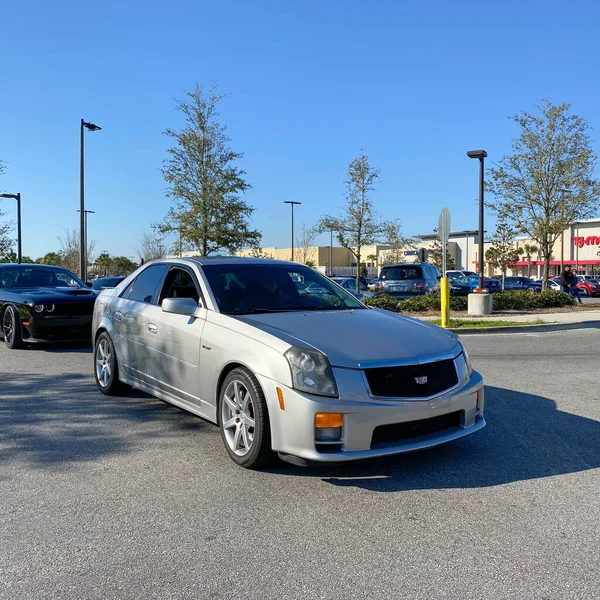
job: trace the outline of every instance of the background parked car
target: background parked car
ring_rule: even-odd
[[[467,277],[477,276],[476,272],[465,270],[446,270],[446,277],[450,279],[461,279]]]
[[[479,287],[479,280],[477,276],[473,276],[450,279],[451,286],[450,291],[451,295],[456,296],[467,295]],[[484,278],[484,289],[486,289],[492,293],[501,291],[501,283],[494,279],[490,278]]]
[[[590,296],[600,296],[600,284],[599,284],[592,280],[588,280],[584,279],[580,276],[576,276],[577,286],[579,289],[581,295]]]
[[[517,276],[510,276],[505,278],[504,285],[504,291],[521,290],[525,290],[533,292],[541,292],[542,288],[541,282],[537,282],[532,279],[527,277]]]
[[[348,292],[357,298],[360,299],[373,296],[372,292],[368,291],[366,283],[360,282],[360,292],[356,294],[356,282],[354,278],[346,277],[333,277],[330,279],[342,287]]]
[[[437,267],[428,263],[411,263],[407,264],[397,264],[384,266],[381,271],[379,284],[376,284],[376,295],[383,294],[392,296],[396,298],[405,298],[435,293],[439,290],[439,281],[441,277],[441,273]]]
[[[125,276],[117,276],[113,277],[105,277],[96,279],[92,285],[92,289],[100,291],[100,290],[112,288],[116,287],[119,283],[125,279]]]
[[[68,270],[55,266],[32,264],[2,264],[0,268],[0,329],[7,347],[12,349],[21,347],[26,343],[72,340],[90,341],[92,314],[97,294],[91,290],[76,276]]]

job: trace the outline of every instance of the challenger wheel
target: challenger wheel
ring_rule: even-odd
[[[17,349],[23,347],[23,343],[21,329],[21,322],[17,311],[13,306],[9,306],[4,312],[2,323],[2,329],[5,343],[8,348],[13,349]]]

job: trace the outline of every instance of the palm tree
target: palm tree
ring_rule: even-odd
[[[97,257],[96,263],[98,267],[104,270],[104,276],[106,276],[107,272],[110,267],[112,262],[112,258],[110,256],[108,252],[103,252]]]
[[[528,271],[527,276],[530,277],[530,273],[531,261],[532,255],[537,254],[539,248],[534,244],[530,244],[526,243],[523,247],[519,249],[519,253],[525,255],[525,259],[527,260],[528,264]]]

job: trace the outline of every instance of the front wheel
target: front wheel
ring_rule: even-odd
[[[123,392],[125,387],[119,378],[119,368],[113,342],[110,336],[107,332],[102,332],[96,341],[94,351],[94,372],[97,385],[100,391],[106,395],[118,395]]]
[[[257,381],[251,372],[244,368],[236,368],[229,373],[222,384],[219,398],[218,417],[220,431],[227,451],[232,460],[241,467],[252,469],[258,468],[264,465],[272,455],[271,442],[270,422],[265,397]]]
[[[4,313],[2,321],[2,328],[5,344],[10,349],[17,349],[23,347],[23,343],[21,329],[21,322],[17,310],[12,306],[8,306]]]

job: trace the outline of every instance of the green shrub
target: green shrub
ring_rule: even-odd
[[[516,290],[493,294],[493,310],[517,310],[547,308],[562,307],[574,304],[574,300],[566,293],[553,290],[546,290],[541,293],[529,292],[525,290]]]
[[[456,297],[450,297],[450,309],[454,311],[466,311],[468,308],[468,296],[458,296]]]
[[[400,312],[416,312],[439,311],[441,307],[439,297],[434,295],[425,295],[421,296],[416,296],[399,302],[399,308]]]
[[[390,296],[386,295],[378,295],[380,296],[366,298],[364,302],[369,306],[395,312],[399,312],[399,305],[398,300]]]

